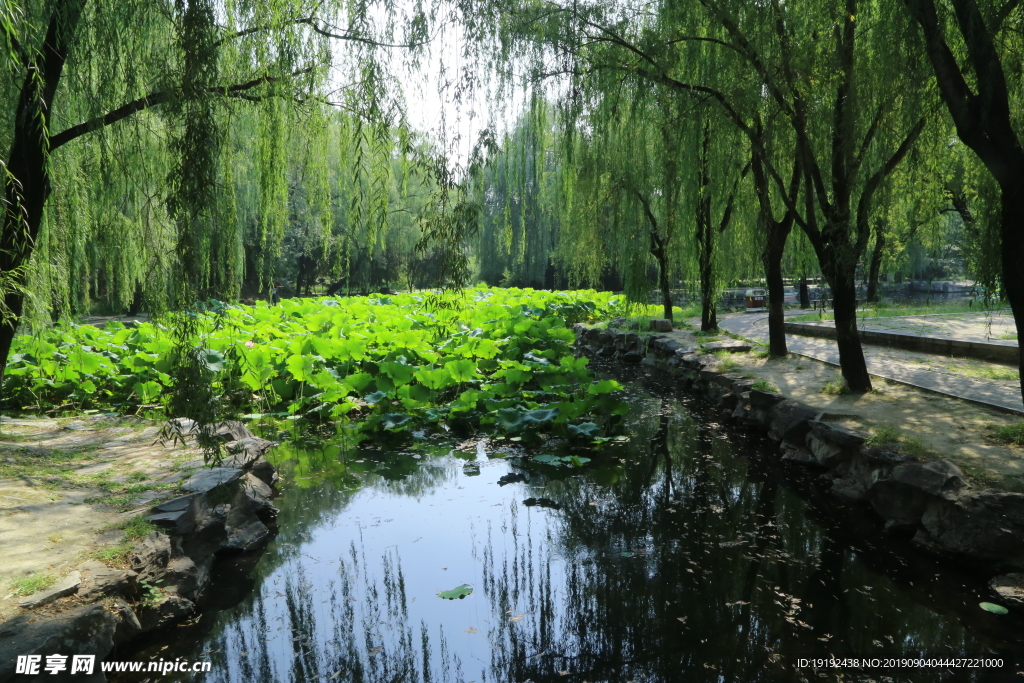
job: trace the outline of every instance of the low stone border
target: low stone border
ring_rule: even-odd
[[[27,612],[0,624],[0,682],[13,679],[18,655],[95,654],[97,662],[105,659],[114,649],[142,635],[192,617],[210,579],[212,565],[219,554],[260,549],[271,536],[278,510],[270,503],[278,476],[272,465],[262,457],[274,443],[254,436],[242,422],[228,422],[220,425],[217,432],[231,456],[214,469],[200,469],[181,485],[186,494],[153,507],[148,518],[162,528],[139,541],[127,556],[131,569],[113,569],[98,561],[86,562],[53,587],[24,599],[18,604]],[[65,598],[86,604],[49,614],[33,611]],[[191,426],[188,422],[179,424],[187,434]],[[59,679],[41,675],[37,679],[50,681]]]
[[[762,431],[779,444],[778,457],[782,461],[819,470],[831,483],[831,492],[841,499],[869,506],[885,520],[884,532],[909,536],[915,544],[932,552],[968,558],[992,567],[997,572],[1024,569],[1024,494],[970,487],[958,466],[947,460],[919,462],[904,454],[866,445],[866,436],[827,419],[829,415],[777,393],[753,389],[754,381],[735,374],[723,374],[713,369],[715,359],[669,338],[613,329],[592,328],[576,324],[577,347],[582,353],[619,361],[651,365],[674,377],[681,390],[709,397],[730,422]],[[992,580],[998,594],[1010,603],[1009,595],[1024,596],[1024,574],[1010,573]]]
[[[1011,363],[1017,363],[1019,353],[1017,344],[1013,342],[980,342],[956,339],[943,339],[893,331],[885,332],[870,330],[858,330],[858,335],[863,343],[901,348],[907,350],[935,354]],[[784,322],[785,333],[831,339],[836,339],[835,327],[826,323],[803,322]]]

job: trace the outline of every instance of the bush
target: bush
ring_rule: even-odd
[[[779,389],[775,386],[766,380],[762,379],[755,382],[752,386],[752,388],[760,391],[773,392],[778,393]]]

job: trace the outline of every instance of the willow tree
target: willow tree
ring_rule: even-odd
[[[350,68],[358,79],[341,87],[361,103],[385,103],[392,83],[379,50],[386,45],[415,49],[426,41],[434,8],[414,7],[405,12],[389,2],[377,4],[344,0],[222,3],[206,0],[147,1],[45,0],[22,5],[7,0],[0,9],[0,33],[6,59],[3,65],[0,144],[6,146],[4,215],[0,243],[0,280],[3,320],[0,326],[0,361],[5,362],[24,307],[28,274],[36,247],[52,242],[59,231],[42,234],[51,193],[62,177],[75,147],[91,144],[107,145],[107,157],[132,158],[154,139],[167,157],[155,192],[171,229],[171,305],[183,306],[208,287],[220,265],[213,261],[234,236],[238,225],[220,220],[227,197],[218,191],[225,181],[224,149],[240,106],[257,111],[261,214],[258,232],[263,245],[272,252],[281,239],[286,202],[284,134],[304,104],[326,100],[339,89],[332,68]],[[63,232],[74,233],[75,216],[63,217],[73,224]],[[337,42],[345,42],[347,50],[335,50]]]
[[[1024,93],[1020,71],[1024,60],[1021,49],[1024,30],[1024,10],[1018,0],[980,5],[974,0],[951,0],[937,3],[933,0],[903,0],[924,36],[924,50],[932,66],[938,89],[955,125],[960,140],[975,152],[998,186],[1001,208],[999,236],[1003,287],[1019,330],[1024,324],[1024,205],[1024,137],[1021,133],[1021,106]],[[1024,364],[1024,348],[1022,344],[1018,364]],[[1022,375],[1021,390],[1024,396],[1024,379]]]

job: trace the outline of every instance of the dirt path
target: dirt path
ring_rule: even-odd
[[[102,416],[89,416],[72,419],[22,419],[0,418],[0,546],[3,550],[3,560],[0,564],[0,621],[18,611],[18,597],[58,580],[78,564],[98,558],[116,565],[127,551],[126,523],[158,500],[178,494],[179,483],[203,464],[199,453],[193,449],[154,443],[160,428],[142,419]]]
[[[844,424],[868,433],[896,430],[903,442],[900,446],[913,455],[923,458],[947,458],[957,463],[968,475],[984,485],[1024,492],[1024,448],[995,441],[995,427],[1017,424],[1021,418],[964,401],[877,379],[874,392],[861,396],[837,393],[840,376],[838,368],[810,359],[796,356],[770,361],[762,347],[755,347],[751,353],[717,353],[717,363],[754,379],[763,379],[785,395],[824,412],[843,417]],[[871,354],[884,354],[899,362],[941,366],[947,371],[955,371],[959,362],[953,359],[878,347],[864,347]],[[696,335],[691,330],[675,330],[672,334],[680,343],[694,348],[715,339],[728,341],[728,336],[711,337]],[[1005,366],[972,361],[968,364],[973,372],[979,363],[996,371],[1005,371]]]

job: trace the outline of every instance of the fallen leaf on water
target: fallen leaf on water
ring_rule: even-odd
[[[509,622],[516,622],[520,621],[523,617],[525,613],[520,613],[520,614],[513,616],[508,619]]]
[[[1008,614],[1009,610],[1001,605],[996,604],[988,602],[982,602],[978,604],[982,609],[995,614],[1003,615]]]
[[[681,622],[685,623],[687,619],[686,615],[682,617],[677,617],[677,619]]]
[[[438,597],[449,600],[462,599],[471,594],[473,590],[467,583],[448,591],[442,591],[437,593]]]
[[[478,632],[476,628],[471,626],[464,631],[467,633],[474,634]]]

